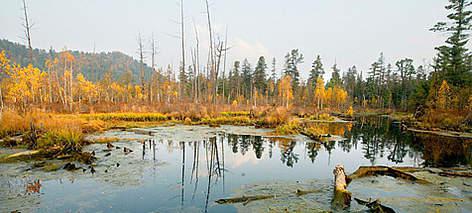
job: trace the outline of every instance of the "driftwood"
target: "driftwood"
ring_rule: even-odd
[[[346,176],[343,165],[337,165],[334,170],[333,172],[335,180],[334,195],[332,202],[334,209],[343,209],[350,206],[351,198],[351,194],[347,189],[347,184],[348,184]]]
[[[250,202],[260,200],[271,199],[277,197],[274,195],[255,195],[251,196],[245,196],[232,198],[220,199],[215,201],[216,203],[221,204],[226,204],[243,203],[243,205],[247,205]],[[320,192],[320,190],[305,190],[297,189],[294,193],[298,196],[303,196],[308,194]]]
[[[439,169],[441,168],[435,169],[412,167],[391,167],[393,168],[404,172],[408,172],[412,173],[417,172],[427,172],[441,176],[450,177],[465,177],[470,178],[472,177],[472,173],[470,169],[464,168],[447,168]]]
[[[376,213],[395,213],[395,212],[392,208],[382,205],[379,200],[369,201],[362,200],[357,198],[354,198],[358,204],[363,205],[369,208],[370,211]]]
[[[436,135],[440,136],[456,138],[463,139],[472,139],[472,134],[468,133],[451,131],[447,131],[443,130],[437,131],[423,130],[411,128],[407,128],[407,130],[415,133],[426,134]]]
[[[9,160],[10,159],[14,159],[26,157],[32,157],[41,153],[41,150],[30,150],[28,151],[21,152],[13,154],[12,154],[6,157],[5,159]]]
[[[221,204],[230,204],[239,203],[243,203],[243,205],[247,205],[250,202],[260,200],[270,199],[275,197],[275,195],[256,195],[254,196],[245,196],[233,198],[221,199],[215,201],[216,203]]]
[[[413,175],[409,174],[398,169],[393,168],[385,166],[361,166],[353,173],[347,177],[348,184],[351,180],[369,176],[381,175],[390,176],[396,178],[400,178],[411,181],[424,184],[429,183],[428,181],[421,179],[418,178]]]
[[[295,193],[297,196],[303,196],[308,194],[317,193],[321,191],[319,190],[303,190],[297,189]]]
[[[463,177],[472,178],[472,172],[465,172],[449,171],[441,171],[443,172],[439,172],[438,175],[442,176],[451,177]]]

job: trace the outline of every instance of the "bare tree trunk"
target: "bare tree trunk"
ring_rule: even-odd
[[[226,66],[227,54],[227,37],[228,31],[226,27],[225,40],[224,49],[225,53],[224,54],[223,71],[223,100],[224,102],[225,87],[225,83],[224,78],[226,70]]]
[[[194,57],[195,57],[194,62],[194,74],[195,80],[194,78],[195,84],[194,99],[194,103],[198,103],[199,89],[199,84],[198,80],[200,64],[199,66],[199,38],[197,29],[194,23],[195,34],[196,44],[195,54]]]
[[[25,23],[23,26],[25,30],[25,33],[26,39],[28,43],[29,52],[29,56],[30,64],[33,64],[33,51],[31,41],[31,27],[32,27],[29,21],[28,16],[26,2],[26,0],[23,0],[23,4],[24,14]]]
[[[211,15],[210,13],[208,0],[206,0],[206,4],[207,16],[209,32],[210,44],[210,64],[211,64],[210,68],[210,72],[212,77],[215,78],[215,82],[217,81],[215,77],[215,68],[213,44],[213,34],[211,26]],[[215,105],[216,103],[216,92],[213,96],[214,102]],[[216,87],[217,87],[217,85],[213,85]]]
[[[185,59],[185,34],[184,15],[184,1],[182,0],[180,0],[181,19],[181,46],[182,58],[182,62],[181,73],[185,73],[186,66]],[[179,96],[181,101],[184,93],[184,86],[186,86],[182,84],[185,82],[180,82],[180,94]]]
[[[151,57],[151,65],[153,73],[153,75],[157,75],[157,78],[160,77],[156,74],[155,63],[156,47],[153,33],[152,35],[151,42],[151,48],[152,52]],[[149,86],[150,87],[149,91],[150,95],[150,101],[152,105],[153,99],[153,87],[152,89],[153,80],[155,79],[151,78]],[[156,89],[160,88],[158,87],[159,83],[158,78],[156,82],[157,82]]]
[[[3,96],[3,94],[1,86],[0,87],[0,112],[3,111],[4,107]]]
[[[70,71],[71,69],[70,76],[69,90],[70,94],[69,94],[70,96],[70,101],[69,108],[72,113],[73,107],[74,98],[73,95],[73,63],[71,60],[70,65]]]
[[[145,87],[144,70],[144,46],[142,40],[141,34],[139,32],[138,37],[138,50],[140,62],[140,78],[142,90],[143,92]]]

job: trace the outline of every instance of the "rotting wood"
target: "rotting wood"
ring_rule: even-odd
[[[334,183],[335,183],[334,194],[333,198],[332,203],[334,209],[342,209],[346,208],[350,206],[351,198],[351,194],[347,189],[347,184],[348,184],[345,172],[344,167],[343,165],[337,165],[333,171],[334,177],[335,178]]]
[[[431,182],[415,177],[416,176],[412,175],[407,173],[400,170],[385,166],[360,166],[356,171],[347,177],[347,181],[348,183],[352,181],[354,179],[362,178],[363,177],[379,175],[390,176],[395,178],[399,178],[411,181],[418,183],[426,184]]]
[[[216,203],[221,204],[228,204],[243,203],[243,205],[247,205],[250,202],[259,200],[263,200],[268,199],[275,198],[275,195],[255,195],[253,196],[245,196],[233,198],[221,199],[215,201]]]
[[[357,198],[354,198],[354,199],[358,204],[363,205],[369,208],[370,212],[379,213],[395,213],[395,212],[392,208],[382,205],[379,200],[369,201],[362,200]]]

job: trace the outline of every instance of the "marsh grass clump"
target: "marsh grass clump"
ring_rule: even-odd
[[[238,126],[245,125],[252,125],[253,123],[251,119],[249,117],[245,116],[237,116],[233,117],[221,116],[219,117],[207,117],[202,119],[199,123],[202,124],[218,126],[221,125],[240,125]]]
[[[52,147],[59,147],[61,153],[80,152],[85,142],[84,142],[83,138],[83,133],[75,130],[65,129],[59,131],[53,130],[55,131],[49,131],[45,133],[38,139],[37,148],[42,149],[46,149]]]
[[[83,117],[87,119],[93,119],[105,121],[128,121],[143,122],[164,121],[168,120],[173,116],[164,115],[166,114],[156,113],[99,113],[95,114],[91,114],[81,115],[81,117]]]
[[[250,116],[250,112],[248,111],[227,111],[223,112],[220,112],[221,116],[232,117],[233,117]]]
[[[278,134],[283,135],[290,135],[299,134],[301,130],[302,132],[303,127],[302,124],[299,119],[294,119],[285,124],[277,127],[275,132]]]
[[[256,126],[259,127],[270,128],[274,128],[284,124],[287,123],[290,117],[290,112],[284,107],[278,107],[273,110],[269,111],[264,117],[264,115],[256,121]]]
[[[21,115],[10,112],[4,112],[0,120],[0,131],[8,143],[9,144],[3,143],[3,145],[8,145],[16,147],[23,147],[31,149],[45,150],[45,155],[48,155],[56,153],[63,153],[80,152],[83,146],[87,142],[83,141],[84,133],[87,133],[101,130],[104,124],[96,121],[89,122],[82,118],[72,115],[65,115],[67,116],[53,114],[32,112]],[[20,137],[15,135],[22,135]]]
[[[332,116],[327,113],[321,113],[319,114],[318,114],[310,116],[310,120],[325,121],[335,121],[336,118]]]
[[[29,126],[27,119],[24,118],[26,117],[21,116],[17,113],[10,111],[5,111],[1,113],[0,120],[0,137],[2,137],[13,136],[18,135],[27,130]]]

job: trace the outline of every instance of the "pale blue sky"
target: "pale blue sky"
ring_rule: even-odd
[[[414,59],[417,65],[430,62],[435,53],[434,48],[445,40],[445,36],[428,31],[438,20],[444,20],[446,0],[210,0],[213,24],[218,35],[223,36],[227,25],[229,45],[233,48],[229,51],[228,65],[234,60],[248,58],[253,66],[259,55],[264,55],[269,59],[276,56],[279,68],[282,64],[283,56],[292,48],[299,48],[305,56],[305,62],[302,66],[302,77],[306,78],[312,61],[316,54],[321,54],[325,68],[331,67],[335,60],[341,69],[346,70],[348,66],[356,65],[365,72],[372,62],[377,59],[380,52],[384,52],[387,61],[392,62],[406,56]],[[36,25],[32,33],[33,44],[35,48],[76,49],[91,52],[95,41],[97,51],[121,51],[136,57],[138,32],[148,40],[153,32],[159,44],[158,66],[164,66],[170,63],[176,65],[180,62],[180,46],[179,39],[175,37],[179,34],[179,5],[177,0],[144,0],[136,1],[114,0],[28,0],[30,17]],[[22,7],[21,0],[5,0],[0,8],[0,37],[22,43]],[[186,16],[187,50],[194,46],[194,37],[193,22],[198,27],[202,47],[207,46],[208,36],[204,0],[185,0]],[[206,61],[207,49],[201,48],[201,62]]]

